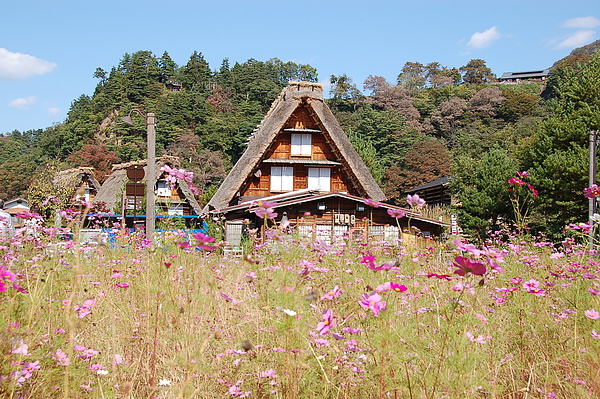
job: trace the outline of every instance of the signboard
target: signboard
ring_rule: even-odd
[[[143,167],[139,165],[135,165],[127,168],[127,176],[132,183],[140,183],[143,179],[145,177],[145,173]]]

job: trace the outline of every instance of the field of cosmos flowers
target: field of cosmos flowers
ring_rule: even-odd
[[[60,240],[60,231],[31,223],[38,228],[21,231],[1,243],[0,288],[0,396],[4,398],[398,398],[599,398],[600,388],[600,257],[574,238],[555,244],[540,238],[500,231],[485,243],[475,245],[456,235],[442,242],[424,240],[414,244],[342,237],[332,242],[314,241],[274,227],[264,240],[247,241],[243,258],[223,255],[223,243],[201,233],[188,237],[181,231],[173,231],[152,243],[136,233],[117,236],[115,241],[96,244]],[[275,213],[263,203],[255,210],[267,220]],[[37,214],[23,215],[35,221]]]

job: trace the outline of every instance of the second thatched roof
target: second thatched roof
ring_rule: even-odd
[[[125,189],[126,184],[129,180],[127,173],[127,169],[132,166],[142,166],[146,173],[147,160],[142,160],[113,165],[112,171],[110,175],[102,185],[93,202],[95,204],[100,203],[104,203],[106,208],[110,210],[114,210],[116,205],[121,205],[117,203]],[[178,178],[177,183],[179,188],[184,195],[186,200],[196,215],[200,215],[202,210],[193,193],[190,189],[186,181]],[[159,169],[166,165],[173,167],[179,166],[179,158],[170,156],[163,156],[156,159],[156,172],[155,179],[160,178],[163,172]]]

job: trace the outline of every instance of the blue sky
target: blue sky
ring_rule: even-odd
[[[474,58],[482,58],[497,76],[507,72],[545,69],[574,49],[600,38],[600,5],[597,0],[498,1],[434,0],[361,0],[245,1],[159,0],[2,0],[0,4],[0,133],[49,127],[64,120],[72,102],[83,94],[92,95],[97,82],[92,75],[98,66],[108,71],[117,65],[124,54],[144,50],[151,51],[159,57],[166,50],[178,65],[185,64],[194,50],[201,52],[214,71],[226,57],[231,64],[252,58],[263,61],[273,58],[311,65],[317,69],[320,81],[327,85],[330,75],[347,74],[360,89],[368,75],[380,75],[393,83],[407,61],[425,63],[436,61],[447,67],[461,67]]]

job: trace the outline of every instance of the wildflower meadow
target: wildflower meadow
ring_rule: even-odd
[[[0,396],[4,398],[378,398],[600,398],[600,266],[598,254],[575,235],[558,244],[527,235],[520,225],[517,233],[498,231],[484,243],[473,243],[457,235],[441,241],[389,242],[346,236],[325,243],[296,235],[292,229],[245,242],[244,257],[226,257],[222,251],[224,243],[200,232],[190,237],[182,231],[172,231],[151,242],[140,233],[118,234],[111,241],[96,243],[65,239],[59,230],[37,224],[35,231],[22,229],[13,237],[5,237],[1,245],[0,316]],[[266,207],[260,217],[271,218],[274,213]],[[581,226],[572,226],[572,233],[581,232]]]

